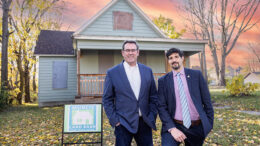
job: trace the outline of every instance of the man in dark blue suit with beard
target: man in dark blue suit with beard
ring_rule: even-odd
[[[156,106],[157,102],[157,92],[152,71],[150,68],[144,65],[136,62],[139,55],[139,49],[137,43],[134,41],[127,41],[123,43],[122,55],[124,58],[123,62],[109,69],[107,73],[104,86],[103,103],[106,114],[112,127],[115,127],[116,146],[130,146],[133,138],[134,138],[138,146],[153,146],[152,135],[152,129],[156,130],[155,122],[157,114],[157,110]]]
[[[207,84],[204,79],[200,71],[188,69],[183,67],[183,52],[176,48],[172,48],[167,51],[166,55],[168,60],[168,63],[172,66],[172,71],[168,73],[164,76],[159,79],[158,84],[158,94],[159,98],[158,103],[158,109],[160,118],[162,122],[162,129],[161,133],[162,139],[162,146],[173,146],[178,145],[183,142],[187,145],[203,145],[204,140],[213,127],[214,113],[211,101],[210,95]]]

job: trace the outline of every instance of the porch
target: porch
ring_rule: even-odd
[[[75,99],[75,103],[101,103],[102,99],[103,92],[104,88],[104,83],[106,75],[107,74],[79,74],[78,77],[79,80],[78,85],[78,94]],[[166,73],[154,73],[154,79],[157,86],[158,79]]]
[[[77,95],[75,98],[75,103],[100,103],[104,88],[105,74],[108,69],[122,62],[123,58],[121,54],[122,44],[124,40],[133,40],[132,37],[102,37],[80,36],[75,37],[77,40],[75,54],[78,57],[76,58],[77,64]],[[206,41],[190,40],[181,40],[162,38],[134,38],[138,42],[140,49],[140,53],[138,57],[138,62],[148,66],[153,70],[155,81],[157,83],[159,77],[172,70],[165,56],[165,51],[170,48],[175,47],[181,49],[184,53],[184,66],[190,68],[190,56],[198,53],[203,52]],[[207,67],[203,64],[203,70]]]

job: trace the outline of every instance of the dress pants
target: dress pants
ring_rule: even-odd
[[[132,139],[134,138],[138,146],[153,146],[152,134],[152,130],[144,121],[140,116],[139,121],[138,130],[136,134],[130,133],[124,126],[120,124],[120,125],[115,127],[116,144],[114,145],[119,146],[131,146]]]
[[[187,137],[184,142],[185,142],[185,146],[202,146],[205,139],[203,128],[201,122],[200,124],[196,126],[192,126],[188,129],[181,124],[177,123],[175,123],[177,129],[178,129],[183,132],[186,136]],[[163,132],[161,133],[162,141],[162,146],[177,146],[181,144],[175,140],[171,134],[167,131],[168,132]]]

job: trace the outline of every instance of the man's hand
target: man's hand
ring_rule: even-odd
[[[116,127],[120,125],[120,123],[119,121],[116,125]]]
[[[176,128],[172,128],[170,131],[170,132],[174,139],[178,142],[185,142],[183,141],[187,138],[184,133],[179,130]]]

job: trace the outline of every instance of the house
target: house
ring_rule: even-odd
[[[208,41],[204,40],[170,39],[152,22],[132,0],[113,0],[99,12],[76,31],[72,32],[42,30],[38,39],[34,54],[39,57],[39,88],[38,96],[39,106],[47,106],[68,103],[81,103],[100,102],[103,91],[103,86],[106,70],[122,61],[121,51],[124,40],[136,40],[140,48],[140,55],[138,61],[152,68],[156,80],[170,69],[165,57],[165,50],[174,47],[178,48],[184,51],[186,68],[190,63],[189,57],[195,53],[204,52],[204,48]]]
[[[260,84],[260,72],[250,72],[252,73],[248,73],[244,78],[244,83],[248,83],[251,82],[252,83],[256,83]]]

